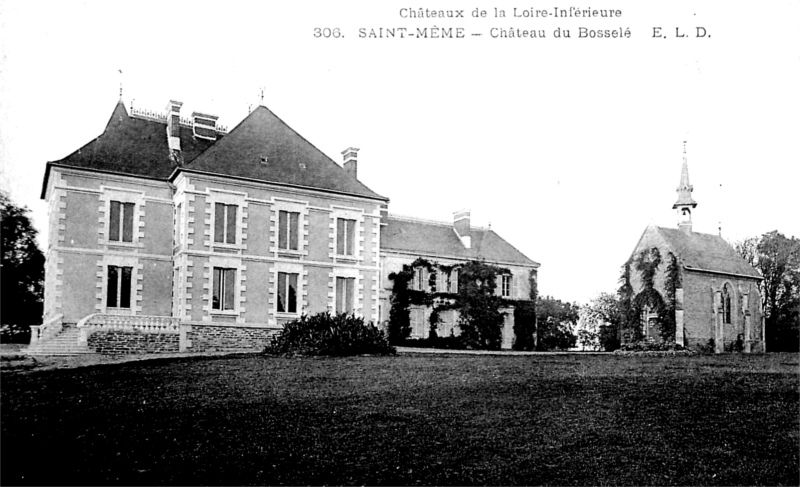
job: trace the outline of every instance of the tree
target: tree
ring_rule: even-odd
[[[538,298],[536,303],[537,331],[538,336],[536,349],[541,351],[550,350],[565,350],[575,346],[577,337],[573,331],[577,325],[579,308],[577,304],[567,303],[549,296],[542,298]]]
[[[800,240],[794,237],[787,238],[776,230],[755,238],[749,238],[737,243],[735,247],[739,254],[759,271],[763,278],[759,285],[765,320],[767,351],[798,351],[800,347]]]
[[[579,341],[581,341],[581,335],[580,330],[589,330],[583,334],[584,339],[591,340],[586,344],[607,351],[613,351],[619,348],[620,342],[618,331],[622,321],[619,301],[617,297],[609,293],[601,293],[588,304],[581,307],[579,313]]]
[[[19,207],[11,201],[6,193],[0,191],[0,218],[2,222],[0,233],[2,253],[0,264],[0,287],[3,305],[1,319],[4,331],[22,339],[31,325],[41,324],[43,309],[44,256],[36,242],[37,231],[33,227],[27,214],[29,210],[25,207]]]

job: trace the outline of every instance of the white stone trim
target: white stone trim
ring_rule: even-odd
[[[207,248],[221,248],[241,251],[246,250],[247,246],[246,242],[247,236],[247,203],[245,197],[247,193],[234,192],[211,188],[206,192],[205,227],[204,233],[206,237],[205,244]],[[237,205],[236,218],[236,234],[234,243],[218,242],[214,241],[215,228],[214,227],[216,207],[216,203],[221,203],[227,205]]]
[[[126,255],[104,255],[97,261],[96,284],[97,291],[95,308],[99,313],[110,314],[136,315],[142,313],[143,287],[143,265],[136,254],[128,254]],[[108,286],[108,266],[127,267],[132,267],[131,284],[130,309],[120,308],[107,308],[106,301]]]
[[[329,233],[329,257],[333,260],[339,259],[352,260],[359,262],[363,261],[364,249],[364,230],[365,220],[364,211],[361,209],[332,206],[332,210],[330,214]],[[338,242],[337,227],[339,218],[344,219],[353,220],[356,222],[355,235],[355,241],[353,247],[354,251],[354,255],[337,254]]]
[[[296,262],[275,262],[270,269],[270,294],[273,298],[270,302],[270,311],[275,317],[286,318],[299,318],[306,310],[308,306],[308,271],[306,271],[303,264]],[[289,273],[298,274],[297,305],[297,313],[281,312],[279,313],[277,309],[278,299],[278,273]]]
[[[135,248],[143,247],[145,220],[145,193],[141,191],[106,186],[101,185],[102,192],[99,197],[100,202],[98,222],[98,244],[102,246],[137,247]],[[110,241],[110,207],[112,201],[117,201],[121,203],[134,203],[134,212],[132,218],[132,242],[116,241]]]
[[[203,321],[213,321],[213,316],[235,316],[237,323],[243,323],[245,319],[244,314],[246,311],[245,303],[246,299],[246,265],[244,265],[239,257],[233,256],[222,256],[216,255],[210,257],[208,261],[204,264],[203,281]],[[213,269],[215,267],[235,269],[237,278],[235,281],[234,298],[234,310],[212,310],[213,283]]]
[[[309,245],[310,221],[308,202],[277,197],[273,197],[269,202],[270,207],[269,212],[270,223],[269,228],[269,251],[274,255],[280,253],[305,257],[309,255],[308,249]],[[298,230],[298,250],[284,249],[278,248],[279,240],[279,211],[295,212],[299,213]]]

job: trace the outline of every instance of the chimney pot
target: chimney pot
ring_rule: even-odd
[[[357,179],[357,153],[360,149],[358,148],[350,147],[342,151],[344,162],[343,166],[346,172],[351,175],[355,179]]]
[[[181,101],[170,100],[167,105],[166,109],[167,113],[167,131],[169,147],[171,151],[181,151],[180,142],[180,111],[183,104]]]

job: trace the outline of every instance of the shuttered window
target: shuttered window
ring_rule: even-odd
[[[229,205],[221,203],[215,203],[215,214],[214,237],[214,242],[232,244],[236,244],[237,210],[237,205]]]
[[[298,244],[299,240],[298,236],[299,226],[299,218],[300,214],[297,212],[279,211],[279,226],[278,233],[279,249],[292,250],[298,250]]]
[[[127,203],[116,201],[111,201],[110,208],[109,240],[120,242],[133,242],[133,225],[134,203]]]

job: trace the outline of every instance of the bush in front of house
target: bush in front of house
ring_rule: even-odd
[[[304,315],[299,319],[286,323],[283,329],[266,349],[264,353],[279,355],[317,355],[342,356],[368,354],[387,355],[396,353],[395,348],[390,345],[384,332],[371,323],[365,323],[363,318],[343,314],[333,315],[327,312],[310,316]]]

